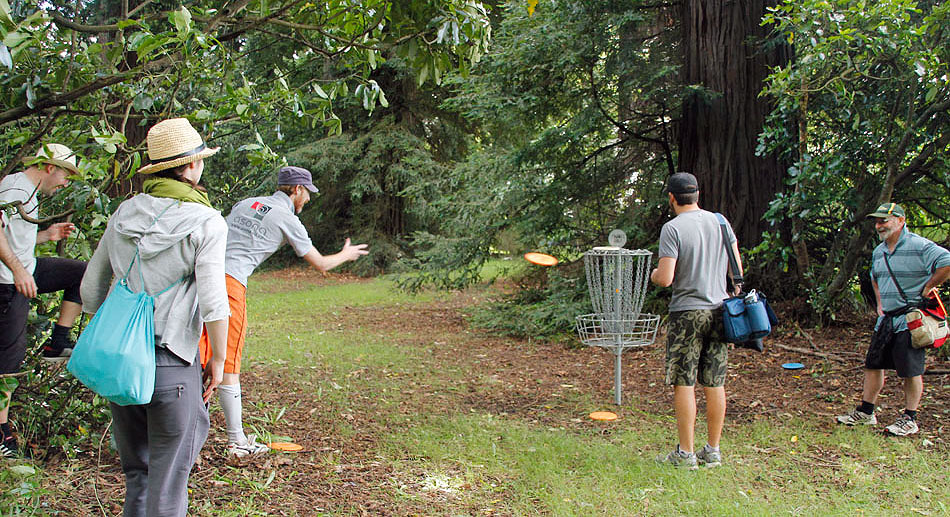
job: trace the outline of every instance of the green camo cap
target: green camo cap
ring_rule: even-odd
[[[868,215],[867,217],[886,218],[890,216],[899,217],[905,217],[905,213],[903,209],[900,205],[893,203],[884,203],[878,207],[875,211]]]

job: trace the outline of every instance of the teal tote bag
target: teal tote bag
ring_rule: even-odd
[[[117,282],[108,296],[79,337],[67,366],[68,371],[95,393],[121,406],[150,403],[154,391],[155,369],[154,298],[145,292],[131,292],[124,277]]]

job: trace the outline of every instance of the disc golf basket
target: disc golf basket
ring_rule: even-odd
[[[596,247],[584,254],[584,262],[588,288],[594,312],[576,317],[576,329],[581,340],[585,345],[603,348],[615,353],[615,404],[621,405],[621,382],[622,364],[621,355],[626,349],[646,346],[654,343],[659,321],[659,315],[641,314],[650,272],[652,252],[645,250],[629,250],[623,248],[619,246]]]

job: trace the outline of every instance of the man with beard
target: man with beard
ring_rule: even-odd
[[[316,193],[311,174],[307,169],[289,166],[281,168],[278,174],[277,191],[271,196],[250,198],[236,203],[227,217],[228,233],[225,264],[226,282],[231,312],[229,323],[228,346],[223,380],[218,387],[219,399],[225,417],[228,440],[228,455],[238,457],[259,454],[269,450],[266,446],[256,443],[253,434],[249,437],[244,433],[242,419],[242,403],[239,375],[247,326],[245,293],[248,279],[254,269],[285,243],[290,243],[297,255],[321,271],[328,271],[348,261],[353,261],[368,253],[366,244],[352,245],[347,237],[341,250],[333,255],[321,255],[312,244],[306,229],[297,216],[309,200],[311,192]],[[201,345],[203,364],[211,354],[207,337],[203,335]]]
[[[878,396],[884,385],[884,370],[896,370],[898,376],[903,379],[904,410],[895,423],[885,428],[885,432],[897,436],[906,436],[919,432],[916,420],[918,407],[923,391],[922,377],[926,355],[926,348],[917,349],[911,346],[911,339],[905,317],[907,311],[921,305],[933,290],[950,277],[950,252],[931,241],[907,230],[904,210],[896,203],[884,203],[867,217],[874,218],[875,228],[882,242],[874,249],[872,257],[871,278],[877,303],[877,322],[866,357],[862,401],[850,414],[837,416],[837,422],[846,425],[875,425],[877,421],[874,411]]]

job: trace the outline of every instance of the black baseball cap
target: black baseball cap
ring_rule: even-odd
[[[698,182],[696,178],[693,174],[685,172],[678,172],[669,176],[664,191],[675,194],[681,194],[699,192]]]

